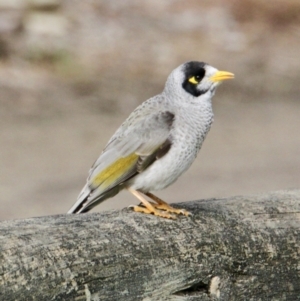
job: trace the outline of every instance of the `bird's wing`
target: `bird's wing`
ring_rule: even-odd
[[[166,154],[171,145],[170,132],[175,115],[168,111],[163,111],[156,113],[149,114],[136,122],[132,123],[121,131],[117,131],[116,133],[105,148],[100,156],[90,170],[86,185],[79,196],[75,205],[71,208],[70,213],[83,204],[84,208],[90,207],[94,207],[95,203],[99,203],[102,196],[120,184],[131,178],[138,173],[144,170],[156,160]]]
[[[128,177],[128,173],[137,166],[138,161],[145,157],[149,157],[163,145],[170,135],[170,131],[173,121],[174,115],[167,111],[151,114],[150,114],[143,119],[125,129],[122,134],[118,136],[108,144],[99,158],[92,167],[88,180],[89,185],[92,190],[96,188],[103,190],[109,189],[113,186],[123,181]]]

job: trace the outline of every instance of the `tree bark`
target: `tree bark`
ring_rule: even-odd
[[[124,301],[145,300],[174,300],[178,301],[213,300],[273,300],[300,300],[300,190],[288,190],[253,196],[241,196],[224,199],[214,199],[175,204],[192,212],[192,217],[179,216],[175,221],[133,212],[129,209],[89,214],[48,216],[22,220],[6,221],[0,223],[0,300],[10,301],[23,300],[78,300],[120,300]]]

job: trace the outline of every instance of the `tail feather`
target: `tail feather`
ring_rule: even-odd
[[[78,211],[82,208],[86,201],[91,191],[87,184],[83,187],[83,189],[82,190],[78,196],[77,200],[73,206],[71,207],[67,213],[68,214],[73,214],[78,213]]]
[[[94,207],[104,201],[108,198],[115,196],[120,190],[120,186],[115,187],[112,189],[101,194],[95,198],[91,199],[90,197],[92,192],[89,187],[87,183],[79,195],[77,200],[76,202],[70,209],[67,213],[70,214],[76,214],[85,213],[89,211]]]

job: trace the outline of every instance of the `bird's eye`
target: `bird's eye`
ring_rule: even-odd
[[[197,76],[190,77],[188,81],[193,84],[198,84],[200,80],[200,76],[197,75]]]
[[[188,79],[189,82],[196,85],[202,80],[205,75],[205,70],[206,69],[202,68],[201,69],[197,71],[196,75],[192,76]]]

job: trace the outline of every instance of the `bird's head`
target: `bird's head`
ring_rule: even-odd
[[[175,69],[170,75],[167,81],[165,89],[172,93],[171,90],[177,94],[187,94],[193,97],[198,97],[205,94],[210,94],[210,98],[212,96],[216,88],[222,81],[234,78],[234,74],[226,71],[220,71],[206,63],[202,62],[192,61],[184,64]]]

